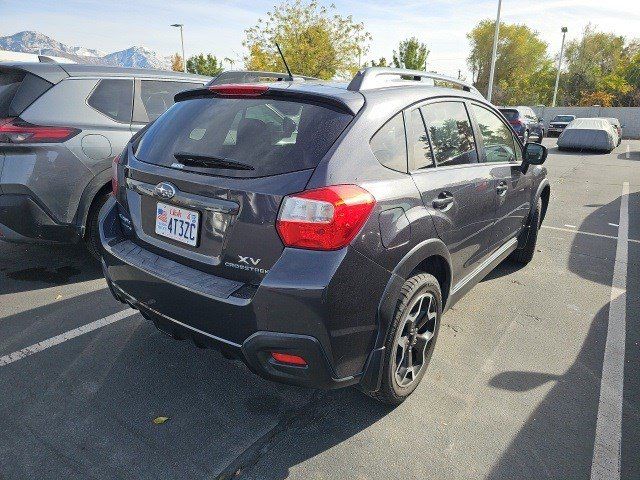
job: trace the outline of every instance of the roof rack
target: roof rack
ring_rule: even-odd
[[[444,82],[456,85],[466,91],[475,93],[480,95],[480,92],[470,84],[455,78],[435,73],[414,70],[384,67],[368,67],[358,71],[347,87],[348,90],[357,91],[367,90],[389,86],[405,85],[409,82],[422,83],[420,84],[435,86],[435,81]]]

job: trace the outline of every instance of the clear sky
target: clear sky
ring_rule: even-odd
[[[243,0],[232,2],[203,0],[0,0],[0,37],[24,30],[36,30],[64,43],[110,52],[127,48],[133,45],[143,45],[168,56],[180,49],[179,32],[168,24],[185,23],[185,47],[187,56],[201,52],[214,54],[220,58],[230,57],[239,61],[245,52],[241,44],[245,29],[255,24],[279,0]],[[465,73],[469,45],[465,36],[480,19],[495,18],[498,0],[455,1],[433,0],[412,1],[408,0],[334,0],[334,4],[341,15],[352,15],[355,20],[364,22],[373,39],[367,60],[384,56],[390,59],[392,51],[400,40],[410,36],[418,36],[431,50],[428,60],[429,69],[453,75],[460,69]],[[559,50],[561,37],[560,28],[565,25],[569,28],[568,39],[577,38],[589,21],[600,29],[629,37],[640,37],[640,0],[534,0],[502,0],[502,20],[514,23],[523,23],[538,31],[554,53]]]

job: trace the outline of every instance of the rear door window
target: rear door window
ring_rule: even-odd
[[[470,120],[463,102],[450,101],[429,104],[420,108],[425,123],[436,162],[438,166],[462,165],[477,162],[477,152]]]
[[[14,117],[19,115],[38,98],[50,88],[54,85],[53,84],[35,75],[17,70],[8,70],[4,71],[0,68],[0,118]]]
[[[135,151],[137,158],[144,162],[206,174],[233,177],[258,177],[290,172],[316,167],[320,160],[352,119],[352,115],[329,107],[292,101],[255,98],[240,98],[200,97],[179,102],[171,107],[166,114],[157,119],[141,137]]]
[[[508,162],[512,162],[516,160],[515,145],[513,136],[510,129],[497,115],[485,108],[478,105],[472,104],[471,107],[480,131],[480,135],[483,142],[486,161],[491,163]]]
[[[402,113],[398,113],[381,128],[372,138],[370,142],[371,149],[378,160],[382,165],[393,170],[407,173],[407,156],[405,132],[405,127]]]
[[[133,80],[129,79],[102,79],[98,84],[89,97],[87,102],[91,107],[118,122],[123,123],[130,123],[132,118],[133,94]]]
[[[203,84],[198,83],[171,81],[153,80],[141,80],[139,99],[142,104],[143,108],[135,108],[134,115],[134,122],[139,123],[147,123],[155,120],[171,106],[174,104],[174,96],[181,91],[199,88],[202,88]],[[136,102],[138,99],[138,95],[136,95]]]
[[[419,108],[415,108],[409,112],[410,122],[410,134],[408,137],[408,143],[411,155],[411,171],[415,171],[434,167],[435,165],[432,151],[426,131],[424,122]]]

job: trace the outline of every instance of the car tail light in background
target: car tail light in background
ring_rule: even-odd
[[[277,362],[283,364],[297,366],[307,366],[307,362],[303,357],[296,355],[286,353],[278,352],[271,352],[271,357]]]
[[[360,230],[368,218],[375,204],[375,199],[371,194],[362,188],[354,185],[337,185],[303,192],[285,197],[280,209],[277,222],[277,230],[285,246],[316,250],[334,250],[347,246]]]
[[[116,155],[118,156],[115,156],[112,162],[112,177],[111,181],[112,191],[113,195],[116,196],[119,187],[118,178],[118,166],[120,163],[120,155]]]
[[[516,126],[523,126],[524,124],[525,123],[521,120],[514,120],[510,121],[510,124]]]
[[[268,91],[268,86],[264,85],[246,84],[221,84],[208,87],[208,90],[221,96],[230,96],[234,97],[241,96],[247,96],[252,97],[259,96]]]
[[[68,140],[78,134],[81,130],[71,127],[35,125],[25,122],[18,118],[0,120],[0,143],[19,144],[46,143],[60,143]]]

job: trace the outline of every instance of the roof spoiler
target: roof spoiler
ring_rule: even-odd
[[[208,86],[235,83],[255,83],[279,81],[288,81],[301,82],[311,80],[318,80],[318,78],[298,75],[290,75],[289,73],[261,71],[238,71],[230,70],[228,71],[223,71],[206,85]]]
[[[436,82],[455,85],[465,91],[481,95],[479,91],[471,84],[455,78],[435,73],[415,70],[403,69],[384,67],[370,67],[359,70],[349,84],[347,89],[353,91],[360,91],[367,90],[389,86],[398,86],[405,85],[409,82],[431,86],[436,86]]]

